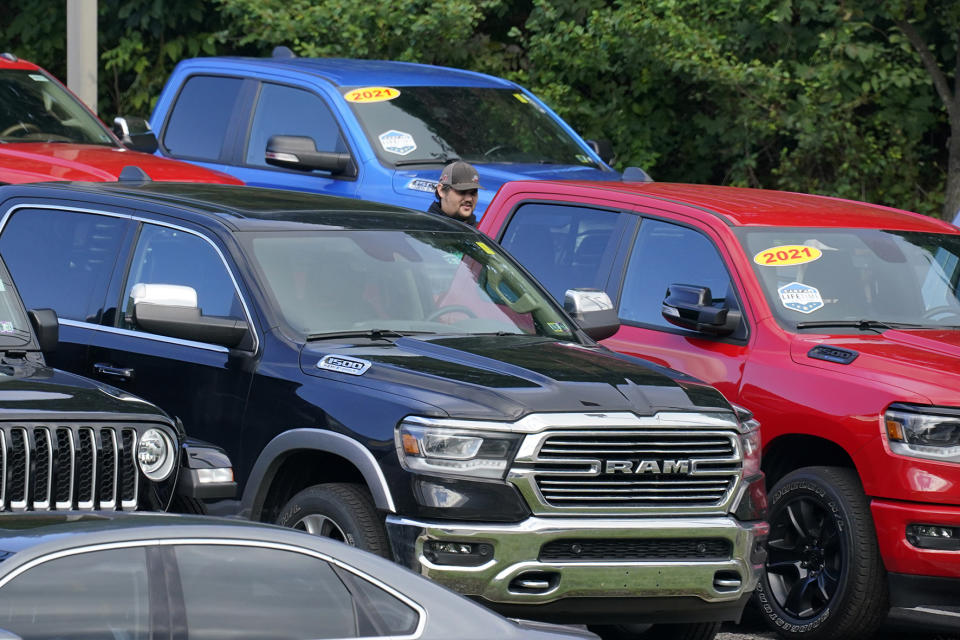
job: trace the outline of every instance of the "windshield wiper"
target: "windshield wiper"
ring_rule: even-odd
[[[403,166],[426,164],[446,165],[447,164],[459,160],[460,158],[456,156],[447,156],[443,155],[429,158],[419,159],[407,159],[395,161],[394,165],[398,167]]]
[[[411,335],[434,334],[437,332],[427,331],[399,331],[388,329],[371,329],[367,330],[352,330],[320,333],[311,334],[307,335],[306,340],[311,341],[344,338],[361,338],[365,337],[374,340],[388,340],[388,338],[397,338]]]
[[[799,322],[795,325],[797,329],[832,328],[854,328],[861,330],[896,329],[913,328],[921,328],[925,325],[893,322],[885,322],[874,320],[863,319],[854,321],[823,321]]]

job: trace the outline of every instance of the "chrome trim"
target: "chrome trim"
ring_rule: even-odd
[[[0,221],[0,232],[1,234],[12,214],[21,209],[39,209],[78,212],[130,220],[174,229],[200,237],[215,250],[233,283],[235,292],[243,307],[247,322],[254,339],[252,352],[257,353],[261,341],[248,304],[241,292],[238,281],[219,247],[204,234],[190,228],[134,214],[124,214],[96,209],[78,207],[25,203],[13,206],[5,213]],[[64,320],[60,319],[60,324],[68,324]],[[95,327],[102,328],[101,324]]]
[[[47,471],[45,496],[41,499],[34,495],[33,509],[38,510],[49,510],[52,500],[52,482],[54,474],[52,448],[49,431],[49,427],[35,427],[32,429],[35,449],[37,445],[37,434],[40,433],[40,437],[45,439],[47,444]],[[38,477],[35,489],[41,491],[40,483],[44,480]]]
[[[155,341],[202,349],[224,353],[229,353],[229,349],[221,346],[208,343],[203,343],[187,340],[115,327],[111,327],[67,319],[60,319],[59,324],[64,325],[139,338]]]
[[[139,431],[135,428],[129,428],[132,433],[130,452],[130,463],[133,468],[133,500],[123,500],[120,494],[120,500],[121,508],[126,509],[132,509],[138,507],[139,489],[139,479],[141,474],[137,459],[137,447],[139,439]],[[179,462],[179,446],[175,444],[175,452],[178,458],[177,462]],[[122,446],[123,430],[121,427],[120,438],[120,442]],[[179,440],[175,437],[170,440],[176,444]],[[116,491],[120,491],[119,484]],[[166,433],[166,429],[161,430]]]
[[[517,524],[497,524],[420,521],[396,516],[386,516],[387,530],[399,562],[436,581],[465,595],[484,598],[492,602],[531,605],[543,604],[569,597],[619,597],[692,596],[707,602],[733,602],[755,589],[762,565],[751,565],[751,550],[766,534],[766,524],[755,526],[738,522],[730,516],[637,518],[539,518],[535,516]],[[665,539],[690,537],[721,538],[731,543],[731,556],[728,560],[557,561],[538,561],[542,545],[557,539],[594,539],[606,542],[618,539]],[[445,540],[491,544],[494,548],[494,557],[479,568],[432,564],[423,554],[424,542]],[[522,593],[510,589],[511,581],[529,572],[544,572],[556,574],[559,578],[553,589],[538,593]],[[718,590],[715,585],[716,573],[734,571],[743,578],[739,588]]]
[[[90,501],[80,501],[78,496],[77,503],[77,508],[89,510],[94,508],[97,498],[97,441],[92,427],[81,427],[77,429],[77,438],[79,447],[82,448],[84,435],[84,432],[88,432],[91,439],[91,466],[92,474],[90,490]],[[75,466],[74,473],[79,475]]]
[[[402,421],[424,426],[499,431],[529,434],[537,433],[550,429],[649,429],[653,428],[668,429],[679,428],[683,429],[700,428],[727,429],[738,431],[739,424],[732,412],[719,413],[670,412],[664,411],[651,416],[641,416],[628,412],[550,413],[540,413],[530,414],[514,422],[436,418],[417,416],[408,416]]]
[[[4,509],[6,505],[6,490],[7,484],[6,479],[9,473],[6,436],[4,431],[0,428],[0,450],[2,457],[2,476],[0,476],[0,510]]]
[[[56,501],[56,509],[65,509],[69,510],[73,507],[75,496],[75,484],[74,479],[76,472],[76,443],[74,437],[74,428],[65,427],[68,437],[70,460],[69,486],[68,501]]]
[[[113,475],[113,490],[112,497],[107,500],[102,500],[98,494],[97,498],[99,501],[99,508],[104,509],[115,509],[119,490],[118,484],[119,476],[118,472],[122,462],[119,456],[119,451],[116,430],[108,427],[104,427],[100,429],[98,434],[101,440],[101,446],[107,446],[102,440],[105,430],[108,434],[111,448],[112,448],[114,462]]]
[[[353,574],[385,591],[416,611],[418,618],[418,625],[412,634],[397,636],[379,636],[387,640],[416,640],[422,636],[426,624],[427,612],[424,607],[382,580],[336,558],[315,550],[290,544],[248,539],[214,538],[197,538],[186,537],[167,539],[149,539],[93,544],[55,552],[33,559],[14,569],[0,578],[0,589],[22,574],[42,564],[65,557],[100,551],[141,547],[152,547],[182,545],[202,545],[260,547],[302,554],[327,562]]]
[[[11,429],[11,447],[14,446],[12,435],[13,432],[18,430],[23,432],[24,449],[23,454],[26,467],[24,481],[24,499],[20,501],[11,500],[10,504],[11,510],[26,510],[29,499],[30,475],[30,443],[25,428],[16,427]]]

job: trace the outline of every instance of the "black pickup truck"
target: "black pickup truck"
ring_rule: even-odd
[[[154,405],[115,387],[46,366],[43,351],[53,352],[58,342],[58,318],[52,309],[25,310],[5,264],[0,259],[0,512],[103,510],[166,510],[173,501],[195,503],[198,499],[231,496],[236,492],[229,460],[220,449],[187,439],[181,426]],[[31,268],[42,269],[41,262]]]
[[[187,433],[222,446],[235,464],[242,498],[214,503],[208,512],[284,524],[341,540],[393,559],[511,616],[595,625],[602,635],[618,638],[651,624],[675,637],[710,638],[722,620],[737,619],[756,582],[767,528],[756,424],[706,384],[633,357],[617,355],[593,341],[617,329],[612,307],[600,291],[570,291],[566,312],[488,237],[444,217],[355,200],[255,188],[142,182],[8,186],[0,189],[0,247],[30,306],[57,306],[62,328],[56,363],[144,396],[183,420]]]

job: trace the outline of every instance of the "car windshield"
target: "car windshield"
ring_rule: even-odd
[[[29,322],[23,310],[20,298],[13,284],[5,265],[0,260],[0,349],[11,347],[19,347],[31,342],[32,334]]]
[[[518,90],[465,87],[369,87],[344,89],[343,94],[362,126],[370,143],[381,160],[399,166],[418,163],[441,164],[457,158],[473,163],[534,163],[571,165],[600,168],[570,135],[544,109]]]
[[[39,142],[65,142],[114,146],[114,142],[105,128],[79,101],[48,75],[38,70],[0,70],[0,143]]]
[[[280,232],[241,234],[258,273],[281,315],[292,329],[309,337],[342,332],[423,333],[462,334],[528,334],[573,340],[573,333],[563,312],[494,245],[473,233],[408,231],[401,230],[334,230],[309,232]]]
[[[773,312],[781,324],[791,330],[850,326],[854,328],[880,328],[884,325],[935,328],[960,326],[960,301],[957,290],[960,279],[960,235],[867,229],[778,228],[774,229],[740,229],[739,237]]]

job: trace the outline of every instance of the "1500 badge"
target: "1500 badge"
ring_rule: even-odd
[[[368,361],[360,359],[348,357],[331,355],[326,355],[317,364],[318,368],[357,376],[362,375],[369,369],[372,363]]]

